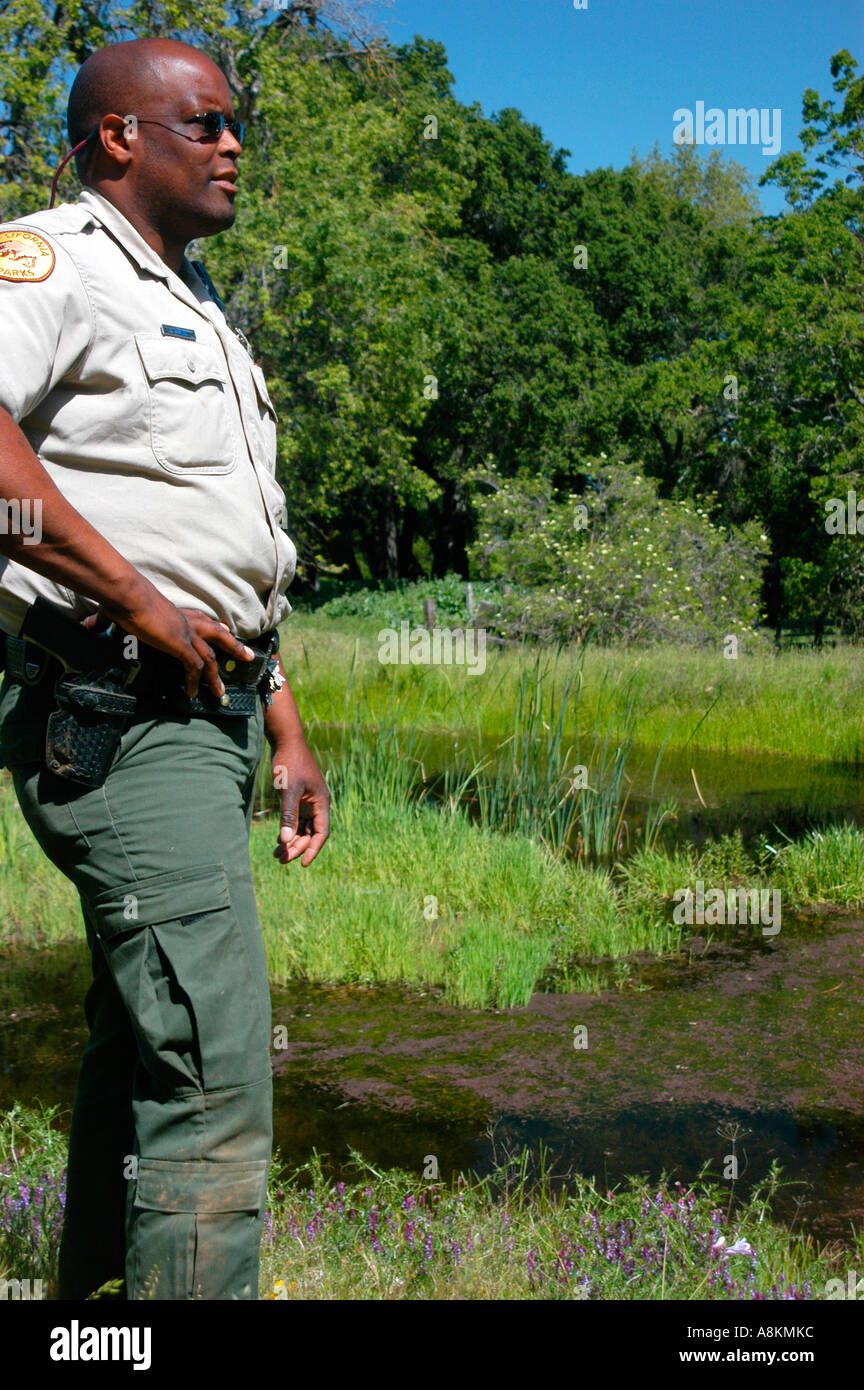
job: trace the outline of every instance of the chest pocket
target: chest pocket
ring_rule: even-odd
[[[249,363],[256,390],[258,405],[266,452],[266,463],[269,473],[275,473],[277,446],[277,434],[276,429],[278,417],[268,392],[263,370],[257,364]]]
[[[136,334],[135,339],[146,377],[149,398],[151,447],[156,458],[167,471],[177,474],[230,472],[236,467],[238,443],[225,393],[233,388],[228,379],[224,360],[218,352],[207,345],[168,338],[155,334]]]

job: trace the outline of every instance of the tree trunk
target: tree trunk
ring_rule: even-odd
[[[399,576],[399,557],[397,512],[394,495],[391,491],[387,496],[383,512],[384,548],[384,556],[385,560],[384,569],[385,577],[389,580],[396,580]]]

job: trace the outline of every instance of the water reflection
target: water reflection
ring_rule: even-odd
[[[377,1166],[398,1165],[419,1176],[432,1154],[444,1179],[457,1170],[485,1173],[505,1155],[529,1145],[536,1160],[542,1141],[554,1173],[584,1172],[611,1186],[630,1172],[692,1180],[705,1166],[720,1183],[733,1151],[740,1167],[735,1192],[742,1195],[764,1179],[773,1160],[783,1165],[788,1183],[773,1205],[776,1216],[827,1237],[845,1237],[864,1212],[864,950],[861,921],[840,917],[793,922],[778,941],[720,939],[688,961],[644,962],[639,971],[647,990],[598,996],[535,996],[528,1008],[503,1012],[462,1011],[404,989],[298,984],[274,991],[274,1020],[287,1026],[288,1048],[274,1057],[276,1142],[291,1165],[303,1163],[316,1147],[332,1173],[347,1177],[352,1147]],[[84,944],[47,951],[18,949],[0,956],[0,1105],[41,1100],[63,1105],[67,1125],[78,1061],[86,1036],[81,1004],[89,979]],[[581,1053],[572,1046],[574,1021],[587,1026],[589,1046]]]

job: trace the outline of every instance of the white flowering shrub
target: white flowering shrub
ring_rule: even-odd
[[[763,641],[755,631],[760,616],[759,597],[767,539],[756,521],[728,529],[709,520],[710,496],[701,502],[660,498],[656,483],[632,464],[601,462],[593,464],[583,493],[556,495],[547,479],[535,477],[498,481],[497,491],[478,500],[478,537],[471,551],[473,573],[511,589],[485,624],[504,637],[543,640],[617,642],[640,645],[671,641],[691,645],[716,644],[733,635],[745,649]]]

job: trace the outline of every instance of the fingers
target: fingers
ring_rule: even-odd
[[[185,669],[185,693],[191,699],[197,697],[200,678],[205,663],[198,654],[194,647],[190,644],[186,655],[181,658]]]
[[[214,643],[237,660],[249,661],[254,659],[254,652],[233,635],[226,624],[199,610],[180,608],[171,603],[148,583],[146,599],[138,608],[114,611],[111,602],[103,602],[100,612],[84,620],[84,626],[95,629],[111,620],[149,645],[174,657],[183,666],[185,691],[191,699],[197,695],[202,677],[218,699],[224,694],[224,686],[218,671],[216,654],[210,644]]]
[[[280,827],[278,839],[280,847],[287,847],[295,838],[298,826],[298,818],[300,797],[303,789],[300,785],[283,787],[281,794],[281,804]]]
[[[246,661],[254,660],[254,653],[252,649],[233,635],[225,624],[218,623],[213,633],[208,635],[211,641],[218,643],[224,650],[236,658]]]
[[[182,610],[190,628],[193,647],[203,663],[196,678],[187,671],[187,694],[190,694],[190,679],[196,686],[191,695],[197,694],[197,683],[202,679],[219,699],[225,692],[225,687],[218,670],[217,655],[210,643],[215,643],[236,659],[247,661],[254,659],[254,651],[232,635],[228,626],[196,610]]]
[[[329,836],[329,828],[315,833],[307,837],[308,841],[308,846],[303,854],[301,861],[301,866],[305,867],[311,863],[316,857],[325,843]]]
[[[287,864],[304,854],[308,850],[312,836],[307,834],[297,836],[288,844],[280,840],[272,856],[283,864]]]
[[[184,666],[185,678],[185,693],[190,698],[197,696],[200,674],[204,666],[203,658],[198,654],[194,644],[194,634],[187,623],[181,610],[177,610],[185,632],[185,645],[184,650],[176,654]]]
[[[298,833],[288,844],[280,840],[272,856],[284,864],[292,863],[296,858],[301,858],[301,864],[304,868],[313,861],[320,851],[329,836],[329,830],[314,832]]]
[[[312,863],[328,838],[330,829],[329,806],[329,796],[318,794],[298,794],[299,788],[284,790],[280,830],[274,857],[285,865],[300,857],[303,868]],[[298,830],[298,812],[300,815],[300,825]],[[303,812],[298,811],[302,802]]]
[[[199,677],[214,693],[218,699],[225,693],[225,687],[218,670],[216,655],[211,646],[195,631],[192,638],[194,648],[202,660],[202,667]]]
[[[182,610],[191,626],[194,626],[196,633],[203,638],[218,645],[233,657],[246,661],[254,660],[254,653],[251,648],[233,635],[226,624],[216,620],[197,610]]]
[[[95,630],[98,632],[103,632],[115,626],[116,620],[112,619],[104,609],[100,608],[95,612],[88,615],[80,621],[80,626],[87,630]]]

